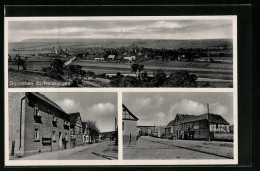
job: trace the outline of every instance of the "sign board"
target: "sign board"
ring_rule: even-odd
[[[42,138],[42,145],[45,146],[51,146],[51,138]]]

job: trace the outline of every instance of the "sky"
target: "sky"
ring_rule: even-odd
[[[222,38],[232,39],[232,20],[228,19],[222,19],[200,20],[196,19],[190,20],[166,20],[159,19],[155,20],[82,20],[64,20],[24,21],[8,21],[8,32],[9,42],[18,42],[26,39],[61,38],[65,39],[72,38],[79,38],[102,39],[114,38],[135,39],[224,39]]]
[[[90,120],[96,122],[97,126],[101,132],[114,131],[115,127],[115,116],[116,118],[118,113],[117,100],[117,93],[101,92],[72,92],[74,93],[68,92],[40,92],[43,94],[51,100],[53,101],[61,107],[65,112],[69,113],[80,112],[82,121]]]
[[[170,121],[174,120],[176,114],[183,114],[198,115],[207,113],[207,103],[209,103],[209,107],[210,113],[222,115],[221,116],[225,119],[231,124],[233,124],[233,97],[232,93],[224,93],[220,92],[214,93],[209,92],[205,93],[199,92],[200,93],[182,92],[162,92],[158,93],[146,92],[142,93],[142,92],[135,93],[134,91],[130,93],[123,93],[123,103],[135,116],[139,118],[137,125],[142,126],[154,126],[154,124],[157,126],[166,126]]]

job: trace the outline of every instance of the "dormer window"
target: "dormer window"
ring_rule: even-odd
[[[34,109],[34,114],[35,116],[39,116],[39,112],[38,105],[36,103]]]
[[[40,116],[38,106],[39,105],[35,104],[34,109],[34,118],[36,122],[41,123],[43,122],[41,120],[42,116]]]
[[[54,127],[57,127],[57,117],[55,116],[53,116],[53,118],[52,122]]]
[[[57,122],[57,117],[55,116],[53,116],[53,122]]]

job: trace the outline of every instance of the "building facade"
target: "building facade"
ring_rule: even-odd
[[[70,132],[71,146],[74,147],[83,145],[83,133],[82,122],[81,117],[79,112],[75,112],[77,113],[72,113],[68,114],[70,115]]]
[[[21,156],[33,154],[48,151],[53,151],[66,149],[70,149],[70,116],[62,109],[55,103],[42,94],[38,93],[26,92],[28,93],[9,93],[9,148],[10,156]]]
[[[123,132],[123,145],[136,145],[137,138],[138,132],[137,126],[137,122],[139,119],[129,111],[127,107],[123,104],[122,112],[123,116],[122,115],[123,120],[122,124]]]
[[[166,138],[171,139],[188,139],[209,140],[214,140],[214,134],[217,133],[229,133],[229,124],[221,115],[208,113],[209,114],[204,114],[196,116],[194,115],[189,115],[177,114],[174,120],[169,123],[166,128]]]
[[[87,128],[87,123],[83,122],[82,124],[83,134],[83,145],[91,144],[90,143],[91,141],[89,131]]]

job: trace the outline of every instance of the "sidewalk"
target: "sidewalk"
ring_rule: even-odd
[[[221,142],[215,141],[209,142],[205,141],[187,140],[173,140],[163,139],[145,136],[140,137],[144,140],[163,144],[177,147],[195,151],[221,156],[232,159],[234,158],[233,152],[234,154],[233,142]]]
[[[48,160],[54,160],[58,158],[62,158],[62,156],[69,156],[75,153],[80,152],[87,149],[92,148],[99,145],[104,144],[102,143],[96,143],[94,144],[82,146],[79,146],[74,148],[63,150],[61,150],[49,152],[38,153],[33,155],[25,156],[21,158],[13,158],[16,160],[36,160],[44,158],[48,158]]]

